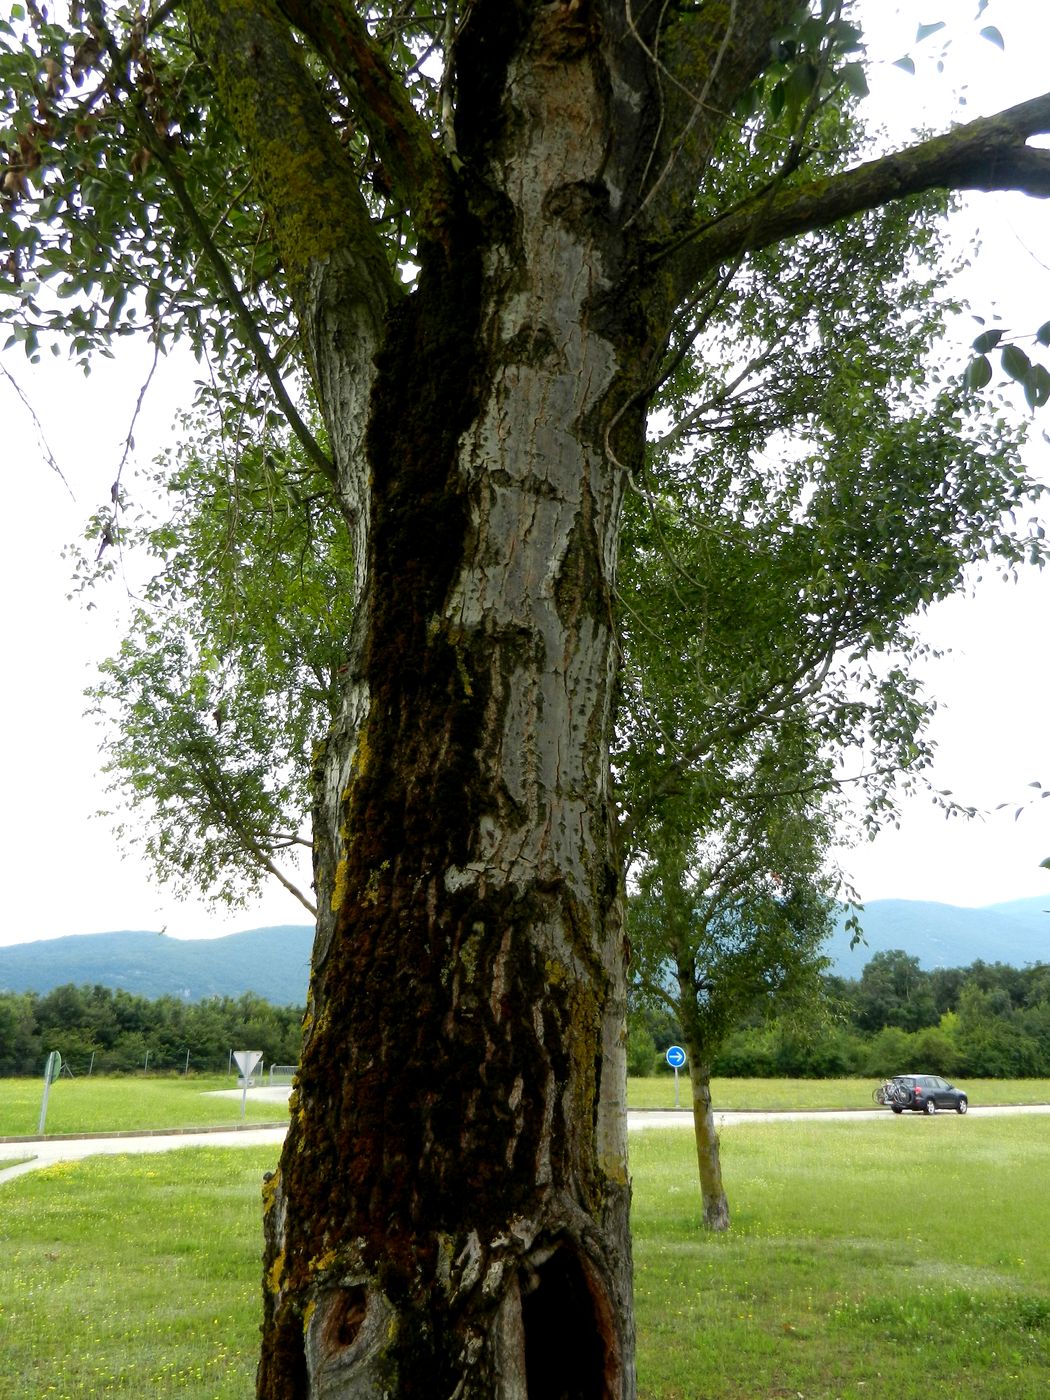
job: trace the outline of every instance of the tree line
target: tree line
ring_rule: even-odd
[[[213,1072],[228,1070],[231,1049],[262,1050],[264,1065],[296,1063],[299,1053],[303,1008],[275,1006],[252,993],[189,1003],[171,995],[150,999],[101,986],[64,985],[45,994],[0,992],[0,1076],[41,1075],[49,1051],[58,1050],[73,1074],[188,1071]]]
[[[1050,962],[1021,967],[979,960],[965,967],[922,970],[917,958],[898,950],[875,953],[856,980],[825,973],[819,1002],[768,1018],[756,1011],[731,1031],[712,1063],[715,1075],[739,1077],[881,1077],[917,1070],[959,1078],[1050,1077]],[[58,1049],[74,1073],[129,1073],[142,1070],[215,1072],[228,1069],[230,1049],[262,1049],[264,1065],[297,1063],[301,1038],[302,1007],[276,1006],[251,993],[189,1003],[171,995],[151,999],[100,986],[65,985],[48,992],[0,993],[0,1076],[37,1075],[51,1049]],[[663,1064],[666,1047],[682,1039],[681,1027],[666,1009],[639,1004],[630,1015],[629,1073],[650,1076]]]
[[[1019,969],[1004,963],[975,962],[966,967],[921,969],[918,959],[900,950],[875,953],[856,980],[824,974],[821,999],[807,1010],[795,1009],[767,1018],[756,1011],[729,1034],[711,1063],[714,1075],[749,1077],[884,1077],[911,1071],[937,1073],[949,1078],[1050,1077],[1050,963],[1037,963]],[[629,1073],[652,1074],[662,1065],[665,1047],[682,1036],[674,1017],[662,1008],[638,1006],[630,1017]]]

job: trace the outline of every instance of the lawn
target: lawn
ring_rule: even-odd
[[[1050,1394],[1050,1140],[1045,1118],[894,1117],[859,1120],[735,1126],[722,1132],[723,1161],[734,1221],[728,1236],[707,1238],[701,1229],[690,1134],[634,1133],[631,1144],[635,1191],[634,1227],[641,1400],[737,1400],[802,1395],[807,1400],[931,1400],[936,1397],[1032,1400]]]
[[[47,1135],[235,1125],[241,1121],[241,1098],[213,1097],[208,1091],[236,1089],[236,1080],[228,1076],[150,1077],[144,1076],[59,1078],[50,1088],[45,1130]],[[35,1135],[38,1128],[43,1090],[43,1079],[0,1079],[0,1137]],[[248,1097],[246,1121],[276,1123],[287,1120],[286,1102],[254,1102]]]
[[[1037,1400],[1050,1392],[1050,1138],[1045,1118],[903,1117],[886,1114],[852,1122],[756,1123],[726,1129],[721,1136],[734,1224],[729,1236],[713,1238],[701,1232],[691,1136],[674,1130],[631,1133],[641,1400],[760,1400],[801,1395],[806,1400]],[[222,1148],[90,1160],[28,1174],[0,1188],[0,1394],[35,1400],[145,1394],[211,1400],[246,1400],[252,1390],[259,1321],[260,1181],[276,1155],[272,1150]]]
[[[261,1189],[262,1173],[275,1165],[276,1149],[182,1149],[157,1155],[101,1157],[39,1169],[0,1187],[0,1395],[27,1400],[101,1399],[105,1397],[181,1396],[205,1400],[246,1400],[253,1392],[260,1309]]]
[[[872,1095],[879,1082],[875,1079],[716,1079],[712,1080],[712,1097],[716,1110],[799,1110],[873,1108]],[[959,1079],[959,1086],[967,1091],[972,1105],[1012,1105],[1050,1102],[1050,1079],[1003,1080]],[[655,1076],[628,1079],[628,1105],[630,1109],[672,1109],[675,1103],[674,1073],[669,1069]],[[679,1106],[688,1107],[690,1103],[690,1088],[687,1071],[679,1074]]]
[[[235,1080],[226,1076],[157,1077],[136,1076],[61,1078],[51,1086],[46,1123],[47,1134],[207,1127],[240,1123],[240,1098],[211,1097],[208,1091],[235,1089]],[[716,1109],[780,1109],[871,1108],[876,1081],[855,1079],[829,1080],[713,1080],[713,1093]],[[42,1079],[0,1079],[0,1136],[34,1136],[38,1127],[43,1086]],[[995,1081],[972,1080],[964,1083],[973,1105],[1050,1102],[1050,1080]],[[628,1080],[628,1103],[633,1110],[674,1107],[674,1078],[669,1070],[665,1075]],[[249,1097],[246,1120],[257,1123],[285,1121],[287,1114],[286,1102],[253,1102]],[[689,1105],[688,1076],[680,1076],[680,1103],[684,1109]]]

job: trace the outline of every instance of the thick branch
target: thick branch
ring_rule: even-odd
[[[900,199],[932,190],[1016,190],[1041,198],[1050,197],[1050,152],[1025,144],[1034,135],[1050,132],[1050,93],[990,117],[982,118],[939,136],[864,164],[840,175],[794,186],[738,209],[727,217],[696,231],[675,247],[666,249],[656,257],[674,259],[677,281],[683,295],[715,266],[746,251],[754,251]]]
[[[134,114],[143,142],[164,169],[169,185],[219,284],[227,303],[239,321],[243,335],[290,426],[310,458],[330,480],[336,481],[334,465],[320,447],[291,400],[280,374],[239,287],[231,268],[224,258],[199,212],[163,138],[137,102],[129,107]],[[115,73],[120,72],[127,60],[127,50],[119,50],[104,25],[104,15],[100,4],[91,7],[99,33],[103,34]],[[176,7],[172,5],[161,8],[165,13]],[[142,394],[135,414],[141,406]]]
[[[371,37],[355,5],[345,0],[279,0],[280,10],[303,33],[338,78],[350,102],[359,125],[365,131],[402,206],[412,212],[420,229],[427,230],[440,222],[451,201],[451,171],[437,142],[411,101],[402,79],[393,73],[384,53]]]
[[[794,0],[729,0],[729,4],[705,5],[700,10],[679,14],[662,6],[662,32],[650,41],[644,39],[642,14],[649,8],[639,3],[627,3],[628,21],[634,38],[642,45],[654,70],[660,101],[659,123],[647,168],[646,190],[639,212],[645,211],[651,228],[692,197],[734,103],[768,62],[770,39],[790,18],[797,6]]]
[[[247,6],[223,0],[189,0],[186,7],[194,39],[214,73],[224,111],[241,138],[272,225],[293,296],[301,309],[314,268],[352,249],[357,267],[357,291],[370,305],[378,323],[398,292],[382,243],[372,227],[368,210],[336,133],[284,19],[266,0]]]

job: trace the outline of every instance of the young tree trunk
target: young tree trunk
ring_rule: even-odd
[[[729,1207],[722,1180],[719,1138],[715,1125],[710,1088],[710,1069],[686,1038],[692,1096],[694,1131],[703,1210],[703,1226],[710,1231],[726,1231],[730,1224]]]
[[[316,876],[320,913],[303,1053],[281,1167],[266,1187],[266,1305],[259,1396],[394,1396],[619,1400],[634,1395],[625,1097],[625,981],[619,867],[609,802],[608,748],[615,668],[612,604],[619,511],[627,470],[640,464],[644,423],[633,398],[649,352],[644,318],[614,295],[624,258],[615,205],[618,170],[609,128],[608,79],[590,35],[575,30],[574,6],[539,7],[504,76],[495,138],[474,154],[504,197],[448,210],[441,245],[426,247],[418,289],[389,319],[369,411],[365,624],[348,668],[355,698],[319,769]],[[480,84],[494,82],[498,53],[466,71]]]

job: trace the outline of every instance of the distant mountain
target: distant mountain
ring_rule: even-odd
[[[826,950],[838,975],[857,979],[875,952],[901,949],[917,958],[922,969],[966,966],[978,960],[1022,967],[1030,963],[1050,961],[1050,896],[1039,896],[974,909],[924,901],[882,900],[869,902],[860,916],[864,941],[851,951],[844,926],[846,915],[840,917],[838,930]]]
[[[147,997],[173,995],[188,1001],[252,992],[277,1005],[303,1005],[306,997],[313,932],[312,926],[286,925],[251,930],[210,939],[182,940],[143,931],[82,934],[0,948],[0,991],[49,991],[62,984],[101,985]],[[827,950],[836,974],[857,979],[874,953],[900,948],[917,958],[926,971],[942,966],[966,966],[979,959],[1022,967],[1030,963],[1050,961],[1050,894],[976,909],[920,901],[882,900],[869,903],[860,917],[865,941],[851,951],[843,913]]]
[[[313,932],[312,926],[283,926],[261,928],[210,939],[184,940],[141,930],[75,935],[0,948],[0,991],[35,991],[43,994],[62,984],[96,985],[125,990],[148,999],[169,994],[191,1002],[222,995],[235,997],[249,991],[276,1005],[304,1005],[306,997]]]

